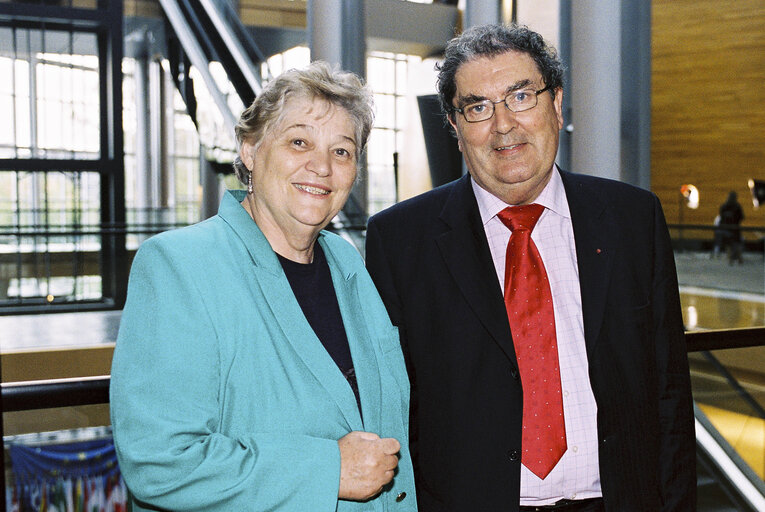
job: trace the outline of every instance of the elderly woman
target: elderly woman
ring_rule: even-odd
[[[408,450],[408,382],[398,336],[356,250],[339,237],[322,230],[346,203],[373,120],[370,94],[353,74],[331,70],[325,63],[315,63],[304,70],[290,70],[271,82],[241,117],[236,131],[241,154],[234,167],[248,191],[227,191],[217,216],[195,225],[147,239],[135,257],[112,367],[111,409],[114,437],[122,473],[129,489],[134,510],[267,511],[416,511],[411,462]]]

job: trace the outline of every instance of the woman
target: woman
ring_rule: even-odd
[[[134,261],[112,368],[111,409],[114,437],[120,464],[136,510],[305,511],[416,510],[411,462],[407,446],[409,388],[398,336],[356,250],[339,237],[322,230],[338,212],[349,195],[372,124],[371,95],[353,74],[333,71],[325,64],[316,62],[303,71],[292,70],[272,81],[241,117],[236,132],[241,154],[234,167],[248,191],[227,191],[216,216],[198,224],[151,238],[142,245]]]

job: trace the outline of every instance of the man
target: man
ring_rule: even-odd
[[[636,512],[695,510],[695,451],[690,383],[673,255],[662,209],[654,194],[622,183],[562,171],[554,165],[562,119],[562,64],[538,33],[522,27],[485,26],[472,28],[449,42],[438,80],[439,97],[469,170],[469,175],[377,214],[368,222],[367,264],[401,336],[412,384],[411,439],[420,511],[525,511],[530,510]]]

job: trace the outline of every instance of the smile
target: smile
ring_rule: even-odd
[[[511,150],[519,147],[523,144],[515,144],[513,145],[497,147],[495,149],[496,151]]]
[[[327,195],[331,192],[328,190],[312,186],[300,184],[294,184],[294,186],[300,190],[310,194],[317,195]]]

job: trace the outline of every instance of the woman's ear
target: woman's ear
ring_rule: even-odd
[[[255,148],[254,144],[247,141],[243,141],[239,151],[239,155],[242,162],[248,170],[252,171],[254,162]]]

